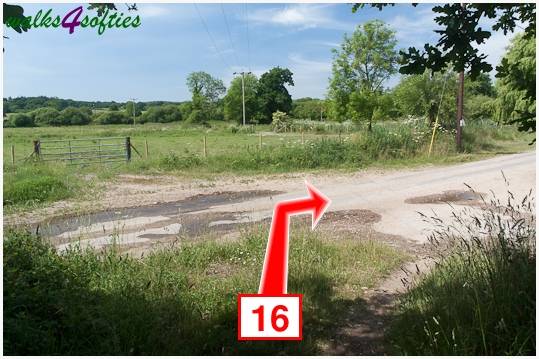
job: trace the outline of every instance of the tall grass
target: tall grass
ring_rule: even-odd
[[[320,235],[296,227],[292,232],[289,268],[289,293],[303,293],[304,340],[300,342],[237,342],[237,293],[256,293],[266,244],[267,228],[245,232],[240,242],[220,243],[210,241],[180,245],[151,254],[143,259],[134,259],[111,249],[101,253],[74,249],[60,256],[42,240],[27,233],[7,230],[4,245],[4,354],[13,355],[90,355],[121,355],[284,354],[317,354],[321,343],[328,340],[351,304],[361,305],[361,301],[356,298],[362,287],[370,287],[385,274],[394,269],[404,258],[403,254],[383,244],[355,239],[343,239],[339,241],[324,241]]]
[[[8,165],[4,165],[3,205],[12,206],[29,206],[40,203],[47,203],[67,198],[74,195],[81,185],[81,181],[68,169],[64,166],[50,166],[30,163],[26,165],[14,167]]]
[[[437,265],[431,272],[412,285],[402,300],[391,334],[392,341],[399,353],[417,355],[533,355],[536,351],[536,286],[536,234],[535,199],[531,191],[527,196],[517,199],[508,191],[507,200],[502,201],[494,197],[484,202],[482,211],[467,208],[453,213],[454,222],[449,225],[436,216],[424,218],[435,227],[430,240],[436,252]]]

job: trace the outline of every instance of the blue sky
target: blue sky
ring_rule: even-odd
[[[187,75],[194,71],[205,71],[221,79],[228,87],[234,71],[249,70],[258,75],[275,66],[288,67],[294,74],[295,86],[288,89],[294,98],[325,96],[331,71],[332,48],[338,47],[345,33],[350,34],[358,24],[373,19],[380,19],[388,23],[397,33],[398,47],[421,46],[426,42],[436,40],[434,17],[429,3],[415,7],[405,4],[389,7],[382,11],[366,8],[353,15],[349,4],[197,4],[137,4],[142,25],[135,29],[108,29],[100,37],[95,29],[78,27],[72,35],[64,28],[39,28],[20,34],[4,27],[4,34],[11,39],[4,40],[3,97],[44,95],[81,100],[124,101],[132,97],[143,101],[158,100],[181,101],[189,99],[190,95],[185,83]],[[480,46],[491,64],[497,65],[513,34],[494,33],[487,43]],[[61,17],[76,6],[72,4],[24,4],[25,15],[33,15],[40,9],[51,9]],[[399,80],[395,76],[385,84],[390,87]],[[119,11],[127,13],[126,6],[122,3],[117,5]]]

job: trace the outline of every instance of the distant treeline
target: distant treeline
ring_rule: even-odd
[[[81,101],[69,99],[63,99],[55,97],[39,96],[37,97],[13,97],[3,98],[3,113],[5,117],[8,113],[21,112],[27,112],[42,108],[52,108],[61,111],[69,107],[97,109],[106,109],[117,110],[122,107],[126,107],[126,102],[104,101]],[[175,104],[179,106],[180,102],[162,101],[150,101],[146,102],[137,102],[136,104],[138,109],[142,111],[151,106],[159,106],[169,104]]]

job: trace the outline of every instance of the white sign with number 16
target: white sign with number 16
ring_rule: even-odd
[[[302,296],[299,294],[288,294],[276,296],[269,296],[257,294],[240,294],[238,300],[238,309],[240,316],[238,328],[238,340],[302,340],[302,312],[301,308],[302,304]]]

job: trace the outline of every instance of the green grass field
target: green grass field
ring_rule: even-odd
[[[9,212],[36,206],[43,206],[53,201],[95,193],[89,189],[99,190],[99,186],[119,173],[156,174],[164,173],[197,178],[214,176],[218,174],[245,175],[325,170],[331,169],[351,171],[369,167],[405,167],[429,164],[443,164],[474,160],[502,153],[512,153],[534,149],[529,144],[533,135],[519,133],[514,127],[483,124],[465,127],[463,140],[465,150],[459,154],[454,147],[454,135],[446,131],[437,134],[432,155],[427,156],[431,135],[429,127],[393,122],[375,124],[372,132],[358,129],[343,133],[315,130],[305,132],[273,133],[268,126],[251,126],[244,129],[224,123],[212,124],[212,128],[198,127],[187,127],[181,124],[164,124],[53,127],[25,128],[4,128],[4,208]],[[130,136],[133,145],[140,155],[133,151],[131,163],[120,162],[106,165],[70,166],[60,162],[36,162],[31,159],[25,160],[32,151],[32,139],[53,140]],[[15,165],[11,164],[11,145],[15,150]],[[206,157],[204,153],[204,138],[206,138]],[[148,142],[148,158],[144,149]]]
[[[297,226],[292,230],[289,269],[289,293],[303,293],[304,340],[300,342],[237,342],[237,293],[256,293],[266,245],[268,227],[247,229],[239,241],[221,244],[211,240],[177,246],[172,249],[156,252],[141,260],[117,254],[112,247],[105,254],[76,250],[60,255],[47,244],[27,233],[7,231],[4,243],[4,353],[14,355],[203,355],[244,354],[317,354],[323,344],[328,342],[351,305],[362,307],[361,287],[371,287],[383,276],[394,270],[407,256],[387,245],[355,237],[332,240],[328,234],[318,234]]]

